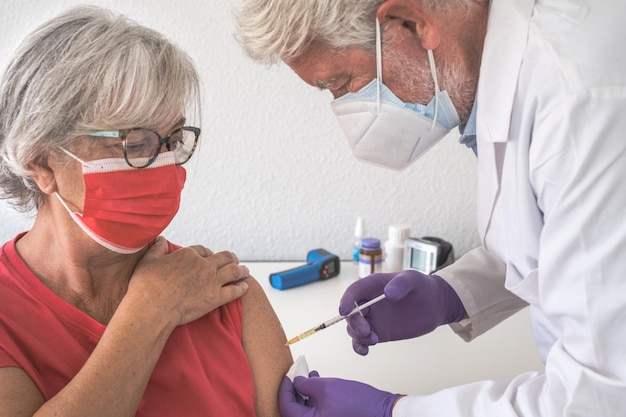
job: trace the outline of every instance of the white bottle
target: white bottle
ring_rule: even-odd
[[[410,227],[405,224],[391,224],[388,229],[388,240],[384,243],[385,255],[385,259],[383,269],[386,272],[397,272],[403,270],[404,251],[405,241],[410,235]]]
[[[361,242],[366,233],[364,220],[362,217],[358,217],[357,220],[354,234],[355,238],[355,242],[353,248],[353,260],[355,265],[358,265],[359,261],[359,257]]]

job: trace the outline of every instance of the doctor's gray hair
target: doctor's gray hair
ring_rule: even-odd
[[[189,56],[159,33],[122,16],[98,7],[85,6],[72,9],[45,23],[29,35],[22,43],[0,80],[0,198],[8,199],[17,210],[26,212],[41,206],[45,197],[32,179],[32,166],[47,167],[48,158],[61,155],[61,148],[66,148],[81,135],[93,130],[116,130],[135,127],[155,128],[158,123],[174,122],[182,115],[191,118],[200,118],[199,76]]]
[[[236,37],[246,53],[255,60],[268,64],[274,64],[280,61],[287,62],[297,57],[313,39],[328,43],[331,48],[339,49],[349,47],[355,47],[368,51],[373,51],[375,47],[375,23],[377,9],[386,0],[243,0],[239,10],[234,11],[237,27]],[[452,7],[469,7],[477,3],[483,3],[489,0],[421,0],[422,7],[434,13],[444,13]]]

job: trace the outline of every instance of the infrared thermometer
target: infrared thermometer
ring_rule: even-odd
[[[320,248],[309,251],[307,255],[307,264],[294,268],[280,272],[270,274],[269,279],[272,287],[282,290],[287,289],[317,281],[332,278],[338,275],[340,271],[340,261],[338,257],[324,249]]]

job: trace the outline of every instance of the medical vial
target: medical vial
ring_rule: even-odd
[[[367,276],[378,272],[382,272],[383,260],[383,253],[380,240],[375,238],[364,238],[361,242],[361,247],[360,247],[358,268],[359,278],[363,278]]]
[[[406,239],[409,237],[410,229],[408,225],[404,224],[391,224],[388,229],[388,240],[384,243],[385,258],[383,268],[384,272],[397,272],[403,270],[405,243]]]
[[[355,242],[353,246],[353,261],[355,265],[358,265],[359,260],[359,256],[361,245],[362,240],[365,235],[365,223],[363,217],[358,217],[357,220],[354,234],[355,238]]]

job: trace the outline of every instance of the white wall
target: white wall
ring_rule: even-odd
[[[215,250],[233,250],[243,260],[302,260],[310,249],[323,247],[345,259],[350,258],[355,220],[358,215],[365,217],[369,234],[385,240],[388,224],[400,222],[409,223],[413,236],[434,235],[453,242],[457,256],[479,244],[475,230],[475,162],[472,152],[457,143],[458,134],[456,130],[409,169],[399,173],[359,163],[353,157],[328,104],[332,96],[302,83],[285,65],[269,68],[248,60],[233,37],[232,7],[239,1],[182,0],[165,2],[150,0],[99,0],[90,2],[119,11],[144,24],[162,32],[185,49],[197,62],[204,84],[204,105],[202,147],[187,166],[188,177],[180,213],[164,234],[171,240],[184,245],[201,243]],[[4,69],[10,56],[25,36],[42,22],[71,6],[86,2],[75,0],[2,0],[3,12],[0,18],[0,66]],[[0,202],[0,243],[29,228],[31,218],[17,213],[5,202]]]

